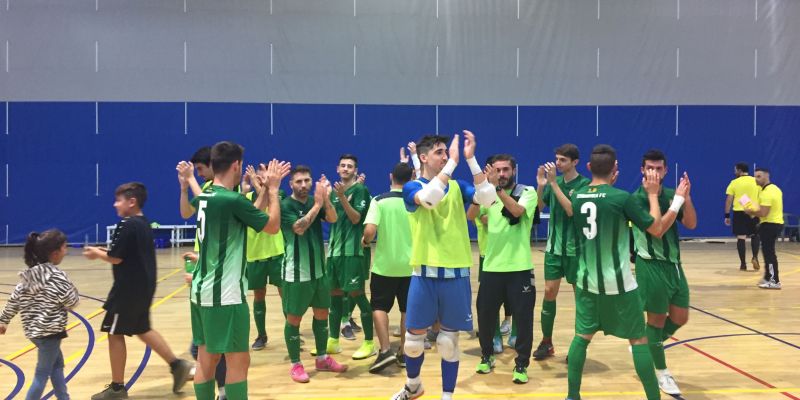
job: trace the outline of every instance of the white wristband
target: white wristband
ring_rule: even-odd
[[[466,160],[471,172],[473,176],[479,174],[483,172],[483,170],[478,163],[475,157],[472,157]]]
[[[684,196],[678,195],[674,195],[672,202],[669,208],[669,209],[677,214],[682,206],[684,204],[685,200]]]
[[[441,172],[448,176],[448,177],[452,177],[452,175],[457,164],[453,159],[448,159],[448,160],[443,168]]]

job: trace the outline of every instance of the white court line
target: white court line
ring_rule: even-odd
[[[680,16],[681,12],[680,9],[680,0],[676,0],[677,6],[677,10],[676,19],[679,20],[680,20]]]
[[[520,17],[520,0],[517,0],[517,18],[519,21]]]
[[[599,22],[600,18],[600,0],[597,0],[597,19]]]
[[[99,70],[99,42],[97,41],[95,41],[95,72],[98,72]]]
[[[186,13],[187,13],[187,0],[184,0],[183,3],[183,12]]]
[[[758,7],[759,5],[758,0],[754,0],[754,9],[755,7],[754,14],[754,21],[758,21]]]
[[[273,0],[270,0],[269,5],[270,16],[271,15],[273,15]]]
[[[183,46],[183,72],[186,73],[187,71],[188,54],[187,53],[187,43],[188,42],[184,41]]]
[[[7,100],[5,103],[5,134],[8,135],[9,135],[9,103]]]
[[[520,49],[518,46],[516,49],[516,77],[519,78],[520,62]]]
[[[356,112],[357,114],[356,108],[356,104],[353,104],[353,136],[356,136],[357,128],[357,121]]]
[[[757,135],[757,105],[754,105],[753,108],[753,136],[756,137]]]
[[[6,198],[10,197],[9,184],[9,165],[10,164],[6,163],[5,168],[5,178],[6,183],[5,188],[5,196]]]
[[[274,135],[274,131],[273,112],[273,103],[270,103],[270,135]]]
[[[679,78],[680,68],[680,48],[676,48],[676,78]]]
[[[677,104],[675,107],[675,135],[676,137],[679,136],[679,107]]]
[[[99,104],[96,100],[95,105],[95,133],[96,135],[99,134]]]
[[[184,134],[187,135],[188,135],[188,102],[184,102]]]
[[[270,75],[273,75],[273,43],[271,43],[269,44],[269,48],[270,68]]]
[[[357,47],[354,43],[353,48],[353,76],[355,77],[357,73]]]
[[[436,0],[436,19],[439,19],[439,0]]]
[[[99,11],[99,0],[95,0],[95,11]]]
[[[519,105],[517,105],[516,108],[516,137],[519,137]]]
[[[356,17],[357,15],[357,0],[353,0],[353,16]]]
[[[6,40],[5,45],[5,56],[6,60],[5,67],[5,72],[9,72],[9,42],[10,41]]]
[[[96,163],[96,191],[95,196],[98,197],[99,197],[99,163]]]

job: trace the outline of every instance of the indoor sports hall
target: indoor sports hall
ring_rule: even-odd
[[[663,342],[663,351],[681,394],[660,393],[662,399],[800,399],[800,91],[800,1],[783,0],[0,0],[0,285],[0,310],[7,305],[27,267],[24,255],[29,234],[55,228],[66,234],[67,251],[59,267],[78,290],[79,303],[68,311],[61,347],[64,378],[71,399],[89,399],[111,382],[108,333],[100,330],[114,277],[109,262],[83,257],[84,247],[111,247],[120,218],[115,211],[116,189],[126,182],[142,182],[148,190],[143,213],[150,225],[157,263],[149,320],[178,358],[192,361],[193,323],[184,254],[193,250],[199,217],[182,218],[177,163],[190,160],[199,148],[228,140],[244,147],[243,167],[278,160],[311,167],[312,183],[324,174],[333,185],[342,153],[357,155],[357,169],[373,197],[388,191],[399,150],[427,135],[460,136],[465,147],[465,129],[474,133],[475,157],[482,167],[490,156],[506,152],[517,160],[514,182],[537,189],[540,166],[554,161],[554,149],[565,143],[575,143],[581,155],[575,171],[591,180],[589,163],[595,144],[609,144],[617,151],[613,187],[631,193],[643,186],[643,153],[658,148],[666,157],[661,185],[674,189],[691,177],[691,201],[698,217],[694,230],[679,224],[680,262],[689,290],[688,322]],[[275,286],[266,285],[266,348],[250,351],[247,392],[250,399],[325,400],[389,399],[406,384],[407,370],[393,364],[378,373],[369,373],[375,357],[353,360],[365,333],[355,332],[357,340],[340,340],[342,353],[329,356],[350,367],[343,373],[316,372],[311,309],[300,324],[301,356],[311,381],[297,384],[290,376],[282,301]],[[516,349],[503,344],[491,374],[475,373],[483,354],[475,332],[458,332],[459,364],[454,399],[568,399],[568,355],[576,330],[576,289],[562,281],[552,339],[554,354],[541,360],[529,359],[527,384],[512,384]],[[581,399],[645,399],[628,341],[598,332],[582,366]],[[195,399],[192,380],[173,394],[170,367],[143,341],[128,336],[123,383],[130,399]],[[24,399],[36,375],[39,350],[16,315],[0,338],[0,398]],[[541,208],[532,229],[530,247],[536,294],[533,315],[533,349],[539,342],[551,210]],[[440,358],[435,339],[419,374],[425,384],[424,400],[442,397]],[[471,251],[470,280],[476,330],[479,251],[475,225],[468,222]],[[777,200],[732,194],[733,180],[754,175],[761,194],[779,189]],[[753,231],[739,241],[728,220],[738,212],[754,223]],[[400,350],[400,313],[396,306],[388,313],[391,348]],[[452,178],[473,183],[464,155]],[[287,196],[293,192],[288,176],[279,185]],[[769,223],[777,229],[772,236],[757,233]],[[57,398],[48,382],[41,398]],[[251,315],[249,340],[259,336]],[[352,319],[363,324],[357,307]],[[322,227],[327,242],[330,226]]]

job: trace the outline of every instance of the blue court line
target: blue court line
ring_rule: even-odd
[[[712,339],[731,337],[748,336],[778,335],[785,335],[800,336],[800,333],[743,333],[741,334],[729,334],[709,336],[693,338],[679,341],[668,344],[663,346],[665,350],[678,345],[691,342]]]
[[[772,336],[768,333],[765,333],[733,321],[693,306],[690,306],[690,308],[702,313],[729,323],[750,331],[777,341],[781,343],[785,344],[800,350],[800,346],[794,344],[776,337]]]
[[[149,360],[151,353],[151,348],[148,346],[146,346],[142,361],[141,361],[139,366],[125,386],[127,390],[131,390],[130,389],[142,374]]]
[[[17,378],[17,382],[15,386],[12,390],[10,394],[4,399],[11,400],[20,392],[24,385],[25,380],[25,376],[22,370],[17,366],[13,363],[0,358],[0,363],[1,363],[7,366],[15,372]]]

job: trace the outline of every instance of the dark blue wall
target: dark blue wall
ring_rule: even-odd
[[[72,242],[105,240],[104,226],[117,222],[112,205],[114,188],[125,181],[140,180],[150,189],[145,211],[150,219],[165,224],[182,222],[178,212],[178,186],[174,168],[179,160],[188,159],[197,147],[230,139],[246,146],[245,158],[249,164],[275,157],[310,165],[315,172],[334,178],[338,154],[348,152],[357,154],[373,195],[386,190],[388,171],[396,161],[399,147],[423,134],[436,132],[436,106],[357,105],[355,125],[353,105],[267,104],[240,103],[189,103],[185,130],[183,103],[99,103],[98,134],[95,134],[95,102],[13,102],[9,104],[9,135],[0,135],[0,165],[9,167],[9,194],[0,196],[0,242],[8,225],[8,243],[21,243],[28,231],[57,227],[67,232]],[[519,158],[521,183],[535,184],[535,167],[553,158],[552,149],[563,142],[575,142],[586,155],[596,143],[609,143],[618,150],[621,174],[618,186],[632,191],[638,183],[640,155],[651,146],[665,150],[671,172],[664,182],[673,186],[676,161],[680,172],[688,171],[693,181],[693,197],[699,212],[699,225],[693,236],[727,236],[730,230],[722,224],[724,191],[736,162],[742,161],[772,168],[773,181],[783,189],[786,212],[798,212],[800,172],[796,158],[800,145],[800,107],[758,107],[756,118],[753,106],[680,106],[676,137],[676,106],[600,106],[597,122],[595,106],[535,106],[518,108],[503,106],[439,106],[438,111],[439,133],[454,133],[468,128],[477,134],[479,160],[497,152],[510,152]],[[458,177],[469,178],[465,166],[459,166]],[[6,127],[5,114],[0,112],[0,127]],[[99,165],[99,185],[96,189],[95,167]],[[579,168],[586,174],[584,159]]]

